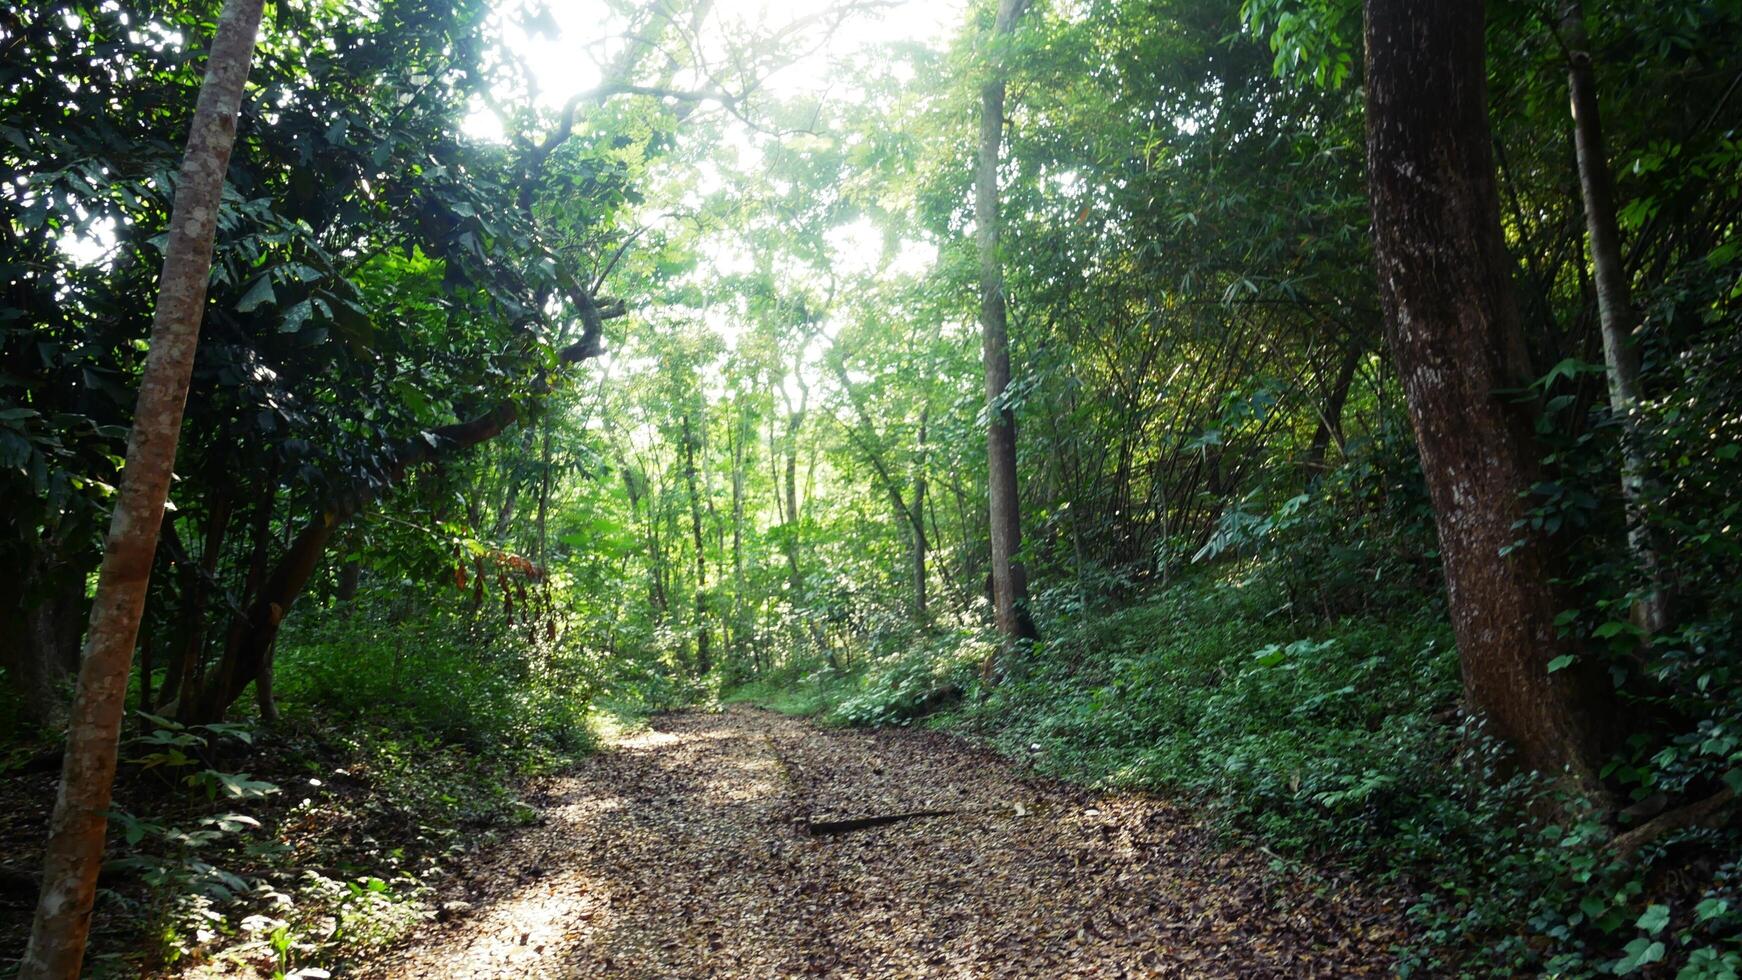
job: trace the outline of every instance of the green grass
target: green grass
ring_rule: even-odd
[[[750,682],[723,693],[720,698],[721,704],[746,704],[788,715],[814,718],[826,715],[850,696],[860,682],[860,675],[821,671],[796,677],[790,680],[768,679]]]

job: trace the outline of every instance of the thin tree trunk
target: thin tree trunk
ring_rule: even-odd
[[[911,523],[914,602],[914,610],[917,621],[923,624],[929,620],[927,573],[928,542],[925,521],[925,506],[927,487],[926,469],[929,408],[922,408],[917,433],[917,453],[913,468],[911,508],[905,509],[905,515]]]
[[[1622,425],[1622,484],[1631,553],[1649,582],[1650,590],[1637,611],[1643,628],[1649,633],[1659,633],[1667,624],[1667,599],[1662,580],[1661,564],[1645,512],[1646,462],[1638,439],[1637,420],[1641,398],[1640,361],[1631,337],[1637,322],[1622,254],[1612,172],[1606,154],[1591,54],[1580,0],[1567,0],[1562,7],[1560,28],[1568,59],[1568,76],[1576,154],[1596,287],[1600,327],[1611,409]]]
[[[175,456],[210,274],[216,224],[242,97],[262,12],[263,0],[227,0],[218,21],[176,189],[147,362],[142,372],[122,480],[107,537],[68,734],[60,788],[51,822],[40,897],[19,976],[23,980],[77,977],[80,971],[103,848],[128,677]]]
[[[0,602],[0,664],[6,667],[27,717],[47,731],[63,730],[69,717],[71,684],[78,670],[81,632],[86,616],[84,605],[84,576],[62,565],[60,544],[50,538],[34,542],[22,568],[4,583],[5,597]]]
[[[744,483],[748,433],[747,416],[741,403],[736,406],[738,418],[731,445],[732,471],[732,556],[733,576],[732,599],[732,621],[734,633],[731,647],[734,651],[742,644],[743,621],[744,564],[742,543],[744,518]]]
[[[276,647],[276,638],[262,659],[255,680],[257,704],[262,720],[269,725],[277,723],[280,719],[276,703],[274,689],[274,662]]]
[[[213,721],[217,718],[191,718],[188,712],[196,710],[202,695],[208,688],[229,684],[237,665],[237,652],[249,636],[250,622],[247,616],[234,615],[226,632],[221,655],[210,672],[203,661],[204,646],[198,649],[189,664],[187,677],[174,705],[175,714],[191,721]],[[256,601],[268,580],[272,539],[272,521],[277,503],[275,473],[264,482],[266,489],[259,497],[252,518],[250,551],[239,606],[244,609]],[[245,685],[251,674],[240,682]]]
[[[1323,468],[1326,453],[1333,439],[1341,451],[1343,444],[1341,419],[1346,400],[1363,353],[1360,346],[1351,341],[1340,364],[1338,373],[1326,395],[1318,425],[1308,451],[1306,461],[1308,470],[1317,471]]]
[[[179,569],[182,583],[179,632],[174,637],[175,646],[159,701],[163,705],[173,705],[203,665],[208,625],[208,608],[217,569],[228,535],[234,508],[233,486],[223,483],[224,476],[214,466],[211,478],[220,488],[209,497],[205,530],[197,563],[187,552],[178,535],[174,518],[166,515],[162,528],[162,546],[168,548]],[[254,564],[264,561],[265,526],[256,525]],[[269,460],[266,477],[261,484],[268,493],[275,491],[276,463]],[[250,580],[246,588],[253,589],[258,584]]]
[[[803,592],[803,584],[800,560],[799,519],[797,481],[798,452],[797,447],[797,434],[803,418],[802,410],[792,415],[787,432],[784,450],[784,471],[785,519],[787,531],[784,542],[786,557],[788,561],[794,602],[799,602]]]
[[[697,638],[697,673],[703,677],[712,670],[707,598],[706,557],[703,529],[702,508],[695,455],[697,439],[690,416],[686,414],[681,419],[684,460],[684,474],[688,491],[695,550],[696,589],[694,602]]]
[[[856,415],[857,431],[847,426],[848,438],[858,447],[889,498],[898,534],[908,545],[910,574],[913,588],[912,609],[916,623],[927,622],[926,567],[927,540],[924,520],[926,444],[929,407],[922,407],[917,429],[917,450],[911,465],[912,504],[907,503],[901,484],[896,481],[894,466],[882,449],[872,420],[849,376],[843,359],[830,358],[841,387]]]
[[[1532,406],[1500,392],[1524,388],[1532,376],[1511,288],[1512,265],[1502,238],[1488,124],[1483,4],[1366,0],[1367,137],[1376,261],[1389,341],[1404,388],[1435,515],[1467,700],[1499,736],[1514,744],[1526,765],[1552,774],[1568,770],[1583,787],[1593,790],[1605,756],[1612,692],[1596,658],[1582,655],[1559,636],[1554,618],[1567,605],[1553,585],[1558,567],[1549,543],[1514,530],[1538,471]]]
[[[536,522],[537,550],[538,567],[542,570],[548,568],[547,520],[551,493],[553,445],[552,421],[548,412],[542,422],[541,467]]]
[[[339,579],[336,596],[339,601],[347,604],[353,602],[359,590],[362,570],[361,563],[353,559],[344,563],[340,568]]]
[[[1006,69],[999,47],[1011,36],[1028,0],[1000,0],[991,40],[987,81],[982,86],[978,163],[975,186],[975,216],[981,298],[981,320],[988,412],[988,487],[993,594],[996,625],[1010,647],[1017,640],[1035,638],[1036,634],[1025,608],[1027,600],[1025,571],[1017,558],[1021,542],[1014,411],[1003,401],[1011,379],[1006,299],[999,252],[1000,227],[998,174],[1003,131]],[[988,659],[984,672],[990,678],[995,659]]]

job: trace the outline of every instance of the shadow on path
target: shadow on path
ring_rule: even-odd
[[[718,715],[695,712],[660,717],[653,729],[622,739],[560,783],[542,825],[480,856],[442,898],[460,912],[365,972],[397,978],[647,977],[1341,977],[1389,973],[1390,947],[1402,937],[1401,907],[1336,883],[1281,877],[1257,855],[1218,850],[1184,812],[1153,798],[1096,796],[1030,780],[993,756],[941,735],[908,731],[836,731],[741,707]],[[808,837],[794,820],[947,808],[963,812],[830,837]]]

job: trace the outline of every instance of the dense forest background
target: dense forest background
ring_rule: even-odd
[[[790,10],[692,0],[604,0],[581,14],[535,3],[279,0],[269,7],[244,91],[189,397],[137,641],[110,854],[125,868],[100,897],[95,956],[117,970],[188,961],[247,939],[284,945],[279,965],[349,957],[404,933],[425,884],[476,827],[526,818],[516,781],[587,752],[600,718],[741,699],[856,725],[932,725],[975,736],[1070,781],[1172,793],[1285,862],[1344,866],[1409,897],[1420,940],[1397,954],[1406,973],[1733,976],[1742,971],[1742,871],[1731,809],[1742,780],[1738,509],[1742,507],[1742,3],[1490,3],[1485,26],[1486,122],[1460,144],[1491,172],[1512,329],[1468,341],[1506,350],[1494,363],[1439,362],[1486,385],[1502,434],[1414,420],[1397,290],[1375,274],[1375,214],[1390,172],[1369,176],[1373,49],[1359,5],[1339,0],[1054,0],[925,12],[871,0]],[[61,2],[0,9],[0,329],[0,760],[27,805],[3,817],[23,919],[151,325],[168,217],[217,4]],[[1500,591],[1444,586],[1461,548],[1502,568],[1530,567],[1552,625],[1526,675],[1485,674],[1475,646],[1525,620]],[[1501,514],[1499,549],[1447,539],[1458,438],[1473,457],[1517,451],[1520,485],[1475,484]],[[1543,735],[1491,685],[1530,691],[1552,691],[1605,732]],[[988,295],[1008,336],[1009,381],[988,395]],[[1002,493],[998,432],[1014,435],[1010,525],[988,524]],[[554,93],[535,52],[585,65]],[[937,36],[903,36],[902,19],[937,19]]]

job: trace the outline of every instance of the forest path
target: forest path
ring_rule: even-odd
[[[687,712],[656,717],[647,730],[625,736],[549,787],[543,824],[477,856],[442,896],[458,912],[365,972],[392,977],[1000,977],[1346,976],[1388,973],[1390,948],[1401,936],[1399,908],[1340,882],[1283,877],[1261,855],[1218,850],[1184,810],[1147,797],[1098,796],[1030,777],[998,758],[948,736],[904,730],[833,730],[755,709],[734,708],[723,713]],[[796,822],[929,809],[961,811],[837,835],[811,836]]]

